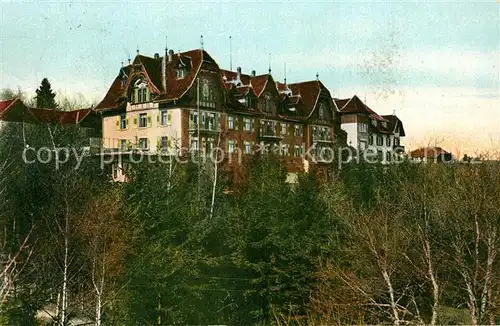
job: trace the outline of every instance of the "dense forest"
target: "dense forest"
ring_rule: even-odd
[[[209,164],[139,163],[130,166],[128,183],[110,183],[109,171],[101,168],[99,156],[86,155],[76,170],[78,156],[83,154],[83,137],[77,128],[46,125],[25,125],[12,123],[4,126],[0,138],[1,307],[0,325],[39,325],[41,315],[47,316],[45,324],[64,325],[76,318],[100,325],[235,324],[496,324],[500,323],[500,167],[498,163],[464,164],[398,164],[391,166],[356,164],[344,166],[333,182],[321,183],[310,174],[300,175],[296,184],[285,183],[286,173],[272,156],[254,157],[248,166],[246,179],[237,184],[231,184],[229,175]],[[70,148],[76,151],[45,151],[42,159],[26,165],[22,159],[25,148]],[[56,154],[65,163],[57,166],[47,156]]]

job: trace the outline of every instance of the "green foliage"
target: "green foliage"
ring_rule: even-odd
[[[430,323],[434,301],[428,261],[433,263],[433,275],[439,284],[438,323],[468,323],[470,313],[464,315],[463,308],[470,303],[463,274],[471,275],[473,297],[481,303],[484,288],[491,285],[492,300],[497,300],[500,265],[496,257],[490,265],[492,244],[498,244],[500,183],[498,164],[466,165],[414,165],[405,163],[392,166],[362,164],[345,166],[334,183],[320,184],[312,174],[300,174],[295,184],[286,184],[286,172],[273,157],[254,157],[247,179],[234,190],[229,178],[221,171],[214,185],[215,167],[209,164],[148,163],[133,164],[128,172],[128,182],[122,184],[110,183],[108,172],[100,169],[98,158],[87,156],[78,170],[73,156],[57,170],[53,164],[22,164],[22,151],[28,144],[31,148],[72,146],[80,150],[85,138],[78,128],[45,125],[31,126],[9,123],[0,137],[0,162],[7,162],[0,170],[0,189],[4,189],[0,213],[1,228],[5,231],[3,254],[12,254],[20,250],[20,242],[33,229],[34,237],[29,239],[29,250],[19,255],[20,271],[15,281],[16,287],[2,307],[1,321],[5,324],[31,325],[35,311],[56,304],[60,292],[64,235],[69,239],[70,313],[93,318],[95,311],[95,286],[92,280],[94,259],[103,244],[116,245],[107,257],[105,304],[102,320],[106,325],[201,324],[227,324],[312,323],[327,324],[360,323],[381,324],[394,322],[387,276],[393,289],[402,322]],[[498,318],[494,304],[485,301],[485,310],[478,304],[478,322],[487,323]],[[61,232],[67,217],[71,227],[67,232]],[[102,223],[102,233],[92,224],[104,221],[116,224]],[[427,257],[426,243],[431,254]]]
[[[56,94],[52,91],[50,82],[49,82],[47,78],[43,78],[40,86],[36,91],[36,107],[38,108],[49,109],[55,109],[57,108],[57,104],[55,100],[55,98]]]

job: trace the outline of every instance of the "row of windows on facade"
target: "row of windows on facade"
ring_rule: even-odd
[[[130,150],[134,148],[147,151],[151,145],[148,137],[143,137],[136,140],[134,144],[129,140],[125,139],[118,140],[117,147],[122,151]],[[269,153],[269,151],[274,151],[280,155],[285,156],[290,156],[290,145],[285,143],[275,144],[267,144],[261,143],[262,153]],[[172,150],[172,139],[167,136],[162,136],[157,138],[157,143],[156,148],[160,151]],[[202,142],[201,147],[207,151],[212,151],[215,147],[215,140],[212,138],[202,138]],[[228,153],[235,153],[238,147],[238,141],[233,139],[227,141],[226,149]],[[245,154],[252,154],[255,146],[255,142],[245,141],[244,140],[242,149]],[[300,145],[294,145],[294,156],[301,156],[305,150],[305,144]],[[190,150],[196,150],[199,148],[197,137],[192,137],[190,143]]]
[[[220,130],[220,113],[215,113],[202,111],[201,114],[200,128],[206,130]],[[288,135],[303,136],[303,127],[297,124],[291,129],[292,124],[280,122],[280,134],[284,136]],[[278,132],[277,128],[278,124],[276,121],[268,120],[261,120],[261,134],[269,136],[277,136]],[[313,139],[322,140],[331,140],[331,127],[313,126]],[[133,119],[134,125],[140,128],[150,127],[152,119],[150,114],[146,113],[140,113]],[[161,126],[170,125],[172,121],[172,111],[160,111],[157,117],[157,123]],[[118,129],[124,130],[128,128],[129,120],[125,113],[117,117],[116,125]],[[227,128],[230,130],[239,130],[239,119],[234,116],[227,116]],[[250,118],[242,118],[243,122],[243,130],[249,132],[255,131],[254,123],[254,119]],[[198,124],[198,111],[190,111],[190,129],[195,129]]]
[[[368,139],[369,143],[369,145],[373,145],[374,141],[374,138],[376,138],[376,145],[379,146],[383,146],[384,144],[384,137],[380,135],[370,135]],[[390,136],[386,136],[385,139],[386,145],[387,147],[391,146],[391,138]],[[399,146],[400,144],[400,139],[398,138],[394,138],[394,146]]]
[[[198,94],[199,98],[199,105],[203,107],[214,108],[216,107],[216,92],[214,88],[208,85],[204,79],[201,94]],[[132,90],[131,97],[131,103],[143,103],[151,101],[151,95],[148,88],[143,86],[144,82],[140,86],[136,87]],[[257,108],[263,112],[272,113],[276,111],[276,102],[270,94],[265,94],[262,99],[257,99]],[[245,105],[245,107],[249,108],[253,107],[253,102],[252,97],[248,96],[239,100],[239,102]],[[319,108],[319,118],[323,120],[326,116],[326,109],[322,104]],[[185,78],[182,74],[177,78]]]
[[[364,123],[359,123],[358,126],[358,132],[365,133],[369,132],[368,131],[368,124]],[[373,126],[377,127],[377,121],[375,120],[371,120]],[[385,121],[381,122],[381,123],[384,128],[387,128],[387,123]]]
[[[268,144],[262,141],[259,145],[259,152],[266,154],[272,152],[284,156],[290,156],[290,144],[283,143],[275,144]],[[212,138],[201,138],[201,146],[199,146],[197,137],[192,137],[190,140],[190,150],[196,150],[201,148],[207,151],[210,151],[214,149],[215,140]],[[227,153],[231,154],[236,152],[240,148],[237,140],[230,139],[226,141],[226,149]],[[253,154],[256,143],[253,141],[243,141],[243,145],[241,148],[244,154]],[[303,155],[305,151],[305,144],[300,145],[294,145],[294,151],[292,154],[298,157]]]
[[[134,116],[133,120],[133,124],[139,128],[144,128],[152,126],[152,121],[151,114],[145,113],[141,113]],[[170,125],[172,121],[172,111],[160,111],[158,115],[156,116],[158,125],[163,126]],[[129,120],[126,114],[122,114],[117,117],[116,123],[117,129],[123,130],[128,129],[129,124]]]
[[[141,137],[143,138],[138,138],[133,142],[127,139],[119,139],[117,142],[117,148],[122,151],[133,150],[131,149],[149,150],[151,145],[148,137]],[[162,150],[172,149],[172,139],[167,136],[161,136],[157,138],[157,142],[156,149],[164,151]]]
[[[142,80],[138,80],[135,84],[136,84],[132,90],[130,96],[130,103],[143,103],[148,102],[152,100],[151,94],[148,88],[146,83]],[[206,107],[215,108],[217,96],[214,88],[208,85],[208,81],[203,80],[202,92],[198,95],[199,101],[199,105]],[[184,76],[182,73],[177,77],[184,78]]]
[[[200,111],[201,118],[200,125],[200,129],[207,130],[220,130],[220,119],[221,115],[218,113]],[[261,133],[272,136],[276,136],[278,132],[277,127],[279,122],[270,120],[260,120],[261,128]],[[291,124],[280,122],[281,131],[281,135],[284,136],[288,134],[298,136],[303,136],[303,127],[300,125],[294,125],[294,131],[287,132],[292,125]],[[240,130],[239,118],[228,114],[226,121],[227,130]],[[255,119],[243,117],[242,120],[243,131],[250,132],[255,132]],[[198,125],[198,111],[190,111],[190,129],[196,129]]]

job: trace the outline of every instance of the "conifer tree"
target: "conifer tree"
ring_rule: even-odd
[[[47,78],[44,78],[41,83],[40,87],[36,90],[36,104],[37,108],[55,109],[57,108],[57,104],[55,100],[56,93],[52,91],[50,82],[49,82]]]

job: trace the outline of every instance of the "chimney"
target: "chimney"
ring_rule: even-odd
[[[168,52],[168,62],[171,62],[172,61],[172,57],[174,53],[174,52],[171,48]]]
[[[155,53],[154,56],[155,59],[159,59],[159,53]]]
[[[251,71],[251,76],[254,77],[256,76],[256,71],[254,70]]]
[[[240,78],[241,72],[241,67],[237,67],[237,74],[238,78]]]

